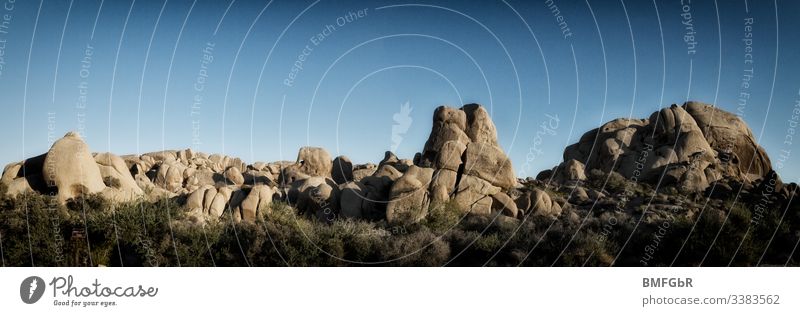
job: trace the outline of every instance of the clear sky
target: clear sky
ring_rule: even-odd
[[[666,1],[566,1],[293,1],[81,0],[0,0],[0,57],[0,98],[3,107],[0,161],[7,163],[45,152],[54,140],[73,129],[82,133],[93,151],[122,154],[191,147],[202,152],[231,154],[249,161],[293,160],[300,145],[320,146],[358,162],[380,161],[384,151],[394,148],[400,157],[410,158],[423,147],[431,126],[432,111],[441,104],[456,106],[476,102],[488,107],[497,126],[500,142],[511,158],[520,177],[531,176],[560,162],[563,148],[593,128],[616,117],[647,117],[658,108],[690,99],[715,104],[744,118],[776,164],[782,151],[788,151],[778,172],[788,181],[799,180],[800,135],[795,142],[786,142],[792,111],[800,98],[800,1],[768,1]],[[739,102],[743,92],[750,95],[746,102]]]

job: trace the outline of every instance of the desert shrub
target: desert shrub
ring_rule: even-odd
[[[0,210],[0,239],[2,243],[3,259],[3,265],[28,266],[63,266],[68,265],[67,258],[68,251],[66,241],[69,237],[67,227],[68,215],[58,210],[58,202],[52,196],[33,194],[23,194],[14,199],[2,198],[2,210]]]
[[[599,189],[615,192],[623,192],[626,190],[626,186],[630,183],[627,179],[620,174],[613,171],[608,173],[598,169],[592,169],[587,176],[587,180],[589,185],[599,190]]]
[[[217,220],[200,223],[188,219],[180,201],[167,199],[155,202],[110,203],[95,194],[71,200],[63,206],[49,195],[28,194],[12,198],[0,198],[0,243],[4,265],[20,266],[309,266],[383,265],[388,266],[609,266],[669,266],[722,265],[797,265],[798,253],[791,253],[798,239],[797,203],[790,205],[788,210],[776,203],[756,216],[752,204],[729,201],[719,209],[710,207],[692,218],[681,216],[650,221],[638,221],[641,215],[566,209],[558,219],[530,215],[522,220],[462,214],[453,202],[432,207],[424,220],[417,224],[391,227],[384,221],[341,219],[326,224],[298,214],[295,208],[281,202],[275,202],[254,222],[235,223],[229,211]],[[609,216],[617,216],[614,225],[607,225]]]
[[[453,200],[450,200],[442,204],[431,205],[428,215],[422,222],[422,224],[437,233],[443,233],[456,226],[463,217],[463,213],[457,203]]]

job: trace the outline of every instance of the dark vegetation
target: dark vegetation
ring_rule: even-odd
[[[433,207],[425,221],[411,226],[389,227],[383,222],[340,220],[327,224],[297,216],[293,208],[283,203],[273,203],[271,212],[253,223],[234,223],[229,219],[202,225],[185,220],[185,211],[176,201],[142,202],[113,205],[96,196],[71,201],[63,207],[48,195],[31,194],[0,200],[0,241],[4,266],[329,266],[356,265],[421,266],[607,266],[612,264],[618,266],[711,266],[799,265],[800,255],[795,250],[798,240],[798,204],[793,202],[782,221],[784,207],[773,207],[754,223],[751,206],[738,203],[732,207],[723,227],[724,213],[714,209],[706,210],[694,220],[684,217],[656,222],[639,222],[636,216],[622,216],[606,211],[587,215],[586,211],[565,211],[558,220],[530,216],[521,221],[500,216],[495,218],[463,215],[451,204]]]

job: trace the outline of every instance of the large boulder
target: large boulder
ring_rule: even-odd
[[[500,148],[489,143],[479,143],[473,142],[468,144],[466,148],[464,173],[473,176],[480,178],[489,182],[493,185],[506,189],[512,188],[518,183],[514,173],[511,162]]]
[[[367,187],[363,184],[359,182],[347,182],[340,186],[341,195],[340,200],[340,215],[344,218],[365,218],[365,202],[367,202]]]
[[[557,202],[553,201],[547,193],[538,189],[534,189],[523,193],[516,203],[520,211],[524,211],[527,214],[531,214],[537,216],[543,216],[552,218],[556,218],[561,215],[562,209],[561,207]]]
[[[208,169],[197,169],[189,171],[193,169],[187,169],[184,171],[185,181],[185,188],[189,191],[193,191],[203,186],[214,186],[218,181],[223,179],[223,175],[216,173],[212,170]]]
[[[273,196],[275,193],[274,189],[266,185],[259,184],[254,186],[246,193],[246,197],[239,203],[233,214],[235,221],[244,221],[253,222],[265,212],[269,212],[269,206],[273,200]]]
[[[722,173],[734,175],[751,181],[766,176],[772,169],[771,161],[763,148],[759,146],[747,124],[737,116],[710,105],[697,102],[687,102],[684,106],[685,110],[693,117],[711,147],[720,154],[719,160],[724,163]]]
[[[492,211],[500,213],[500,214],[514,218],[518,217],[519,210],[514,200],[510,196],[503,192],[499,192],[499,193],[492,195]]]
[[[161,164],[158,168],[154,183],[157,186],[171,192],[180,192],[183,188],[185,166],[174,160],[170,160]]]
[[[391,188],[386,213],[387,222],[392,225],[404,225],[418,222],[426,216],[428,212],[429,203],[430,202],[428,188],[432,178],[434,170],[431,168],[423,168],[415,166],[411,166],[404,175],[395,181]]]
[[[493,185],[489,182],[478,177],[467,175],[462,175],[456,189],[454,200],[462,211],[480,215],[491,215],[492,200],[491,196],[501,192],[501,188]]]
[[[188,209],[190,216],[202,221],[209,219],[219,219],[222,215],[228,206],[232,196],[234,195],[234,189],[227,187],[216,188],[212,186],[203,186],[190,194],[186,201],[185,207]]]
[[[435,160],[435,165],[433,166],[437,169],[444,169],[454,171],[458,171],[463,162],[462,160],[462,156],[467,149],[467,145],[457,141],[446,141],[439,150]]]
[[[273,175],[268,171],[248,170],[243,173],[244,184],[251,185],[265,184],[270,186],[275,185],[275,181]]]
[[[224,173],[225,178],[230,184],[241,186],[245,181],[244,177],[241,172],[240,169],[234,166],[232,166],[227,168]]]
[[[342,184],[353,180],[353,164],[347,156],[338,156],[333,160],[332,167],[332,172],[331,176],[334,181],[338,184]]]
[[[432,167],[445,143],[449,141],[454,141],[465,144],[471,141],[465,132],[467,125],[467,120],[466,113],[460,109],[456,109],[445,106],[440,106],[435,111],[433,117],[433,124],[431,132],[422,152],[419,164],[425,167]]]
[[[391,166],[403,174],[410,166],[414,165],[413,161],[406,159],[401,159],[397,157],[394,153],[390,151],[386,151],[384,158],[380,161],[378,165],[378,169],[385,165]]]
[[[576,162],[587,162],[584,170],[616,171],[626,178],[651,184],[674,186],[685,192],[702,192],[713,182],[725,178],[748,183],[765,176],[772,168],[770,161],[764,150],[756,143],[751,131],[739,117],[713,106],[696,102],[687,102],[683,106],[673,105],[655,112],[647,119],[616,119],[584,134],[578,142],[565,148],[563,167],[567,167],[566,173],[556,174],[556,181],[562,183],[575,180],[581,168]]]
[[[385,218],[387,205],[389,201],[390,191],[394,182],[402,176],[403,174],[390,165],[383,165],[370,176],[364,178],[359,182],[363,187],[362,191],[364,198],[362,202],[362,217],[370,219],[380,219]]]
[[[352,180],[357,182],[373,174],[377,169],[377,165],[370,163],[359,165],[354,166],[353,171],[353,178]]]
[[[105,197],[118,202],[125,202],[133,200],[142,195],[143,192],[134,179],[126,165],[124,160],[118,156],[110,153],[99,153],[94,156],[104,182],[109,187],[103,190]]]
[[[457,172],[452,170],[444,169],[440,169],[435,171],[430,185],[431,201],[434,204],[440,204],[448,201],[456,190]]]
[[[467,126],[465,130],[468,137],[475,143],[486,143],[492,145],[497,145],[497,131],[487,111],[480,104],[467,104],[462,107],[462,111],[465,113],[467,121]]]
[[[44,159],[42,174],[44,182],[50,187],[58,188],[58,198],[61,202],[86,194],[102,192],[106,188],[100,170],[91,153],[88,146],[76,132],[70,132],[54,143]]]
[[[299,150],[296,162],[297,170],[312,177],[316,176],[329,177],[331,176],[332,166],[332,160],[330,154],[325,149],[316,147],[303,147]]]
[[[557,166],[553,171],[554,178],[553,180],[557,183],[564,183],[578,181],[583,181],[587,179],[583,163],[578,161],[574,159],[570,159]]]
[[[320,221],[329,222],[335,220],[339,213],[340,201],[339,202],[340,194],[339,187],[332,179],[323,177],[316,176],[296,181],[292,183],[288,193],[288,200],[291,204],[295,205],[300,212],[312,216],[316,216]]]
[[[440,204],[452,199],[465,212],[484,215],[491,215],[493,209],[506,214],[516,213],[506,195],[493,200],[492,196],[501,192],[510,190],[518,185],[511,162],[498,144],[496,128],[486,110],[478,104],[468,104],[459,109],[441,106],[434,111],[433,126],[429,137],[422,152],[415,156],[415,163],[422,167],[429,167],[434,169],[432,180],[429,187],[431,203]]]
[[[49,189],[44,179],[42,174],[46,153],[38,156],[29,158],[21,162],[8,164],[4,169],[2,177],[0,181],[7,186],[6,194],[9,196],[14,196],[25,193],[37,192],[47,194],[55,192],[55,189]]]

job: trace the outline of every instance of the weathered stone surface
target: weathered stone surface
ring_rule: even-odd
[[[722,173],[734,175],[751,181],[767,175],[772,168],[771,162],[765,151],[756,141],[750,129],[744,121],[736,115],[729,113],[711,105],[689,101],[683,107],[694,119],[711,147],[719,153],[719,159],[726,163],[722,166]]]
[[[303,173],[313,177],[315,176],[330,177],[332,169],[332,160],[330,154],[325,149],[316,147],[302,147],[299,151],[296,162],[298,170]]]
[[[445,169],[453,171],[458,171],[462,163],[463,163],[462,158],[463,153],[467,150],[467,145],[457,141],[449,141],[444,143],[440,149],[436,158],[435,168],[440,169]]]
[[[247,169],[250,170],[264,171],[268,171],[268,163],[264,162],[256,162],[248,166]]]
[[[492,201],[491,196],[500,192],[501,188],[493,185],[487,181],[477,177],[468,175],[462,175],[457,187],[454,200],[461,210],[480,215],[489,215],[491,212],[491,207]]]
[[[466,114],[467,122],[466,133],[471,140],[476,143],[485,143],[497,146],[497,131],[487,111],[480,104],[470,104],[462,106],[462,111]]]
[[[302,212],[309,215],[315,216],[320,220],[327,222],[335,220],[339,213],[340,201],[340,193],[338,185],[331,179],[317,176],[295,181],[291,186],[288,193],[288,201],[295,206]]]
[[[118,202],[125,202],[133,200],[144,194],[136,183],[123,159],[110,153],[101,153],[94,156],[94,157],[104,181],[109,187],[102,192],[105,197]]]
[[[246,196],[238,205],[234,212],[234,220],[239,221],[239,220],[253,222],[264,212],[269,211],[269,206],[273,199],[274,191],[270,186],[258,184],[252,187],[246,195]]]
[[[278,182],[281,186],[285,186],[290,185],[295,182],[301,180],[306,179],[312,177],[300,171],[294,166],[290,166],[283,169],[279,174],[278,178]]]
[[[556,166],[554,181],[558,183],[566,183],[572,181],[582,181],[586,180],[586,177],[583,163],[580,162],[574,159],[569,160],[564,162],[557,167]]]
[[[224,173],[225,179],[231,184],[237,185],[241,186],[244,182],[244,177],[241,172],[237,167],[233,166],[232,167],[228,167],[228,168]]]
[[[381,165],[372,176],[379,177],[385,177],[394,181],[401,177],[403,174],[391,165]]]
[[[358,165],[355,166],[353,170],[353,181],[357,181],[356,182],[360,181],[364,178],[373,174],[377,170],[377,166],[375,164],[369,163],[368,164]]]
[[[270,186],[272,186],[276,184],[273,177],[272,173],[265,171],[252,170],[248,170],[243,173],[244,185],[255,185],[264,184]]]
[[[772,168],[770,161],[764,150],[757,144],[746,124],[737,116],[710,105],[694,102],[688,102],[682,106],[673,105],[655,112],[647,120],[623,119],[613,120],[583,135],[579,141],[564,150],[564,161],[568,162],[574,159],[580,162],[588,161],[585,170],[617,171],[622,177],[656,185],[661,174],[666,173],[670,180],[662,185],[674,186],[685,192],[702,192],[713,182],[729,177],[738,181],[751,182],[766,175]],[[558,178],[561,182],[570,181],[570,176]]]
[[[217,189],[217,193],[214,197],[208,209],[208,215],[212,218],[219,218],[224,212],[228,203],[232,196],[233,192],[232,188],[226,187],[222,187]]]
[[[150,162],[154,164],[158,162],[162,162],[173,161],[177,160],[177,151],[173,150],[166,150],[164,151],[153,152],[147,153],[142,155],[142,159]]]
[[[213,186],[217,183],[217,179],[221,181],[224,178],[223,175],[216,173],[209,169],[200,169],[189,173],[189,174],[185,171],[184,175],[188,176],[185,180],[185,188],[190,191],[193,191],[201,187],[206,185]]]
[[[359,182],[364,186],[366,197],[362,203],[362,214],[365,218],[376,219],[385,218],[386,208],[389,198],[390,191],[393,183],[403,175],[393,167],[388,165],[383,165],[372,175],[364,178]]]
[[[225,211],[234,192],[230,187],[222,187],[218,189],[211,186],[203,186],[190,194],[186,202],[186,207],[191,215],[199,220],[212,219],[219,219]]]
[[[491,183],[492,185],[507,189],[514,187],[517,182],[510,160],[508,158],[499,147],[486,143],[469,143],[466,148],[464,174],[478,177]]]
[[[587,190],[582,187],[579,186],[574,188],[575,189],[570,192],[570,197],[569,202],[574,204],[581,205],[591,202],[590,198],[588,194]]]
[[[394,225],[402,225],[415,223],[427,216],[430,199],[428,190],[434,171],[432,168],[422,168],[415,166],[410,166],[406,173],[394,182],[390,191],[390,198],[387,206],[386,217],[388,223]]]
[[[16,178],[23,176],[19,174],[22,172],[23,162],[17,162],[15,163],[11,163],[5,166],[3,172],[1,179],[0,177],[0,182],[1,182],[7,185]]]
[[[51,188],[50,190],[44,180],[42,173],[46,154],[44,154],[30,158],[20,162],[8,164],[4,169],[2,177],[0,181],[7,186],[7,190],[6,194],[13,197],[23,193],[37,192],[48,194],[54,192]]]
[[[452,108],[445,106],[439,106],[434,113],[432,130],[421,154],[419,164],[425,167],[432,167],[436,160],[440,150],[447,141],[454,141],[465,144],[471,141],[465,131],[467,127],[467,120],[466,113],[459,109]]]
[[[512,198],[503,192],[499,192],[499,193],[492,195],[493,202],[492,205],[492,211],[498,212],[503,215],[508,216],[513,218],[517,218],[518,214],[518,210],[517,206]]]
[[[332,179],[338,184],[342,184],[353,180],[353,164],[347,156],[338,156],[333,160],[332,169]]]
[[[545,216],[553,218],[557,218],[561,213],[562,210],[560,205],[552,200],[550,196],[544,191],[538,189],[534,189],[527,192],[522,196],[530,202],[526,203],[530,208],[525,210],[527,213],[539,216]]]
[[[364,184],[357,182],[348,182],[340,186],[341,192],[340,205],[342,218],[364,218],[365,216],[364,204],[367,200],[367,188]]]
[[[154,183],[157,186],[171,192],[176,192],[183,188],[183,172],[187,168],[174,160],[172,161],[164,162],[159,166]]]
[[[456,187],[457,175],[456,171],[445,169],[440,169],[435,171],[433,177],[430,188],[431,202],[435,204],[447,202],[455,191]]]
[[[102,192],[106,188],[97,164],[91,154],[88,147],[77,133],[69,132],[62,138],[55,142],[48,152],[44,162],[42,174],[44,181],[48,186],[58,188],[58,200],[63,201],[86,194]]]
[[[384,165],[389,165],[394,167],[394,165],[398,163],[400,160],[394,153],[390,151],[386,151],[383,159],[379,162],[378,166],[379,168]]]
[[[443,203],[452,198],[463,211],[476,214],[491,215],[493,200],[491,196],[503,190],[510,190],[518,185],[510,160],[498,145],[496,128],[487,111],[479,104],[468,104],[458,109],[441,106],[434,111],[432,130],[422,152],[416,155],[414,161],[418,166],[435,168],[435,172],[429,188],[430,199],[434,203]],[[513,213],[512,208],[507,206],[506,213]],[[511,201],[510,196],[508,200],[500,197],[505,203]]]

